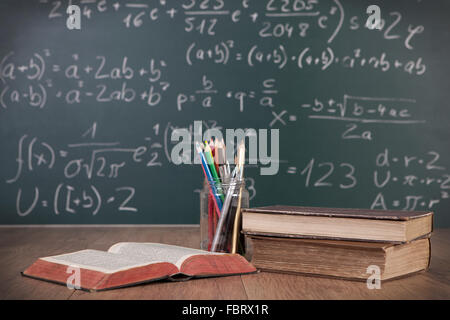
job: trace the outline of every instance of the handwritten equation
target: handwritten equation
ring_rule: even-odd
[[[265,65],[274,66],[279,69],[290,68],[294,67],[300,70],[314,68],[318,71],[324,71],[334,66],[349,69],[377,70],[383,72],[395,70],[401,71],[408,74],[421,76],[426,72],[427,68],[422,57],[412,60],[408,60],[392,57],[385,52],[375,55],[368,54],[364,52],[359,48],[355,48],[348,54],[337,55],[331,47],[327,47],[323,49],[317,48],[306,47],[295,52],[289,52],[282,43],[272,49],[260,49],[258,45],[254,45],[245,52],[233,50],[235,46],[235,41],[229,40],[215,45],[212,47],[201,47],[195,42],[190,45],[186,52],[186,61],[188,65],[193,65],[197,62],[211,62],[226,65],[231,62],[236,63],[244,62],[247,66],[254,67],[260,65]]]
[[[246,166],[246,186],[257,205],[276,203],[280,191],[293,196],[285,202],[308,205],[307,195],[331,200],[342,206],[363,206],[375,209],[430,210],[448,207],[450,180],[448,151],[443,137],[448,133],[441,105],[448,100],[445,92],[435,94],[442,78],[439,67],[449,58],[430,44],[441,36],[423,1],[416,1],[407,7],[391,2],[381,5],[382,19],[379,29],[369,30],[366,26],[367,14],[365,1],[323,0],[152,0],[33,0],[26,4],[27,11],[13,1],[0,3],[3,29],[13,23],[11,36],[3,35],[0,51],[0,104],[1,152],[0,187],[7,211],[15,211],[12,221],[30,221],[45,214],[44,221],[69,221],[64,217],[90,217],[86,221],[110,221],[97,217],[112,216],[114,222],[144,221],[150,223],[198,222],[197,195],[201,187],[201,171],[198,166],[177,167],[170,157],[176,142],[170,139],[175,129],[186,129],[194,137],[193,122],[201,120],[203,129],[279,129],[279,171],[276,177],[288,190],[273,190],[271,179],[253,176],[256,165]],[[71,4],[81,7],[81,29],[68,30],[66,9]],[[173,213],[162,212],[144,216],[165,201]],[[171,201],[165,188],[177,189],[177,201]],[[29,25],[16,23],[25,20],[25,12],[33,12]],[[191,217],[175,216],[186,208]]]
[[[387,148],[373,159],[371,168],[363,170],[351,162],[340,162],[311,158],[306,165],[300,167],[289,165],[286,170],[286,174],[300,177],[306,188],[336,188],[342,190],[353,190],[357,192],[359,184],[370,181],[374,190],[370,207],[372,209],[432,210],[441,202],[450,200],[450,174],[447,167],[443,164],[440,154],[435,151],[429,151],[423,154],[413,155],[403,155]],[[399,189],[404,190],[402,198],[394,198],[388,190]]]
[[[0,79],[5,84],[0,93],[0,105],[5,109],[11,106],[25,104],[31,107],[44,108],[50,97],[61,100],[70,105],[90,102],[105,103],[115,102],[128,103],[138,101],[146,106],[157,106],[161,101],[164,93],[170,86],[170,82],[164,81],[163,74],[164,68],[168,66],[165,61],[149,58],[147,65],[136,68],[130,67],[128,57],[122,57],[120,65],[111,65],[105,56],[96,56],[89,62],[82,65],[79,61],[79,54],[73,54],[70,61],[66,65],[56,64],[51,64],[47,61],[52,55],[50,49],[44,49],[43,52],[34,53],[29,59],[14,62],[14,51],[8,54],[0,61]],[[54,78],[60,75],[73,86],[69,89],[63,89],[58,86]],[[147,83],[146,88],[141,92],[131,86],[132,82]],[[85,83],[94,81],[95,85],[88,87]],[[21,84],[22,88],[13,87],[12,82],[17,85]],[[111,82],[105,83],[105,81],[112,81],[117,84],[111,85]]]
[[[83,17],[89,20],[94,20],[104,14],[114,14],[118,22],[126,28],[141,28],[150,27],[162,20],[183,19],[184,25],[181,31],[214,37],[219,34],[219,26],[226,23],[239,24],[243,22],[250,22],[256,25],[255,36],[263,38],[303,38],[309,36],[311,32],[321,31],[325,32],[324,40],[328,43],[332,43],[340,32],[347,31],[356,32],[364,28],[365,23],[364,16],[347,15],[344,5],[345,1],[337,0],[272,0],[254,1],[246,0],[236,1],[214,0],[194,0],[176,1],[160,0],[149,3],[141,1],[91,0],[69,1],[36,0],[48,8],[48,20],[62,20],[66,17],[64,9],[70,4],[78,3],[81,7]],[[402,23],[405,19],[399,11],[389,11],[381,22],[381,28],[377,30],[385,40],[392,40],[401,41],[405,47],[412,50],[414,38],[420,35],[424,32],[425,27],[420,24],[411,24],[404,28]]]
[[[131,146],[125,145],[119,141],[111,141],[103,142],[97,140],[98,123],[94,124],[80,135],[80,142],[68,143],[64,145],[54,145],[36,136],[22,135],[17,143],[17,153],[15,159],[16,167],[14,173],[4,181],[7,185],[17,187],[16,210],[17,214],[22,217],[29,215],[38,207],[45,208],[51,208],[55,215],[62,213],[75,214],[81,210],[86,211],[95,216],[106,205],[110,211],[113,207],[116,211],[139,212],[136,204],[131,205],[137,191],[135,186],[119,186],[112,189],[98,186],[95,182],[106,180],[120,183],[122,176],[131,168],[142,170],[149,170],[169,166],[171,162],[171,149],[175,143],[170,140],[171,133],[179,127],[169,122],[163,125],[156,123],[151,127],[149,134],[141,139],[141,145],[138,140]],[[41,191],[39,184],[33,187],[23,183],[24,179],[36,172],[49,175],[61,181],[52,188]],[[255,182],[253,178],[246,178],[248,187],[251,192],[251,199],[256,195]],[[221,129],[215,121],[203,121],[203,127]],[[184,127],[194,136],[193,126]],[[194,192],[200,191],[194,188]]]

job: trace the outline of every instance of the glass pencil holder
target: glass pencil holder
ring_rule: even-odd
[[[203,188],[200,194],[200,247],[204,250],[220,252],[232,252],[233,245],[236,248],[236,253],[245,254],[244,236],[241,233],[242,217],[240,213],[236,219],[237,208],[249,208],[249,193],[245,186],[245,179],[224,183],[218,181],[210,182],[204,179]],[[235,245],[233,242],[233,235],[235,239]],[[224,215],[221,219],[222,213]]]

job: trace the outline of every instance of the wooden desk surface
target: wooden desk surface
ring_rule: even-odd
[[[450,229],[438,229],[432,233],[432,259],[429,271],[411,277],[383,283],[380,290],[369,290],[364,282],[359,282],[261,272],[257,274],[216,278],[191,280],[186,282],[160,282],[103,292],[93,293],[69,289],[63,286],[23,277],[19,274],[39,257],[64,253],[88,248],[106,250],[113,244],[121,241],[158,242],[197,248],[199,243],[199,229],[195,227],[47,227],[5,228],[1,227],[0,232],[0,299],[450,299]]]

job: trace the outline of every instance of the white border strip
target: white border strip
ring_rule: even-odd
[[[0,224],[0,228],[92,228],[97,227],[114,228],[118,227],[127,228],[134,228],[138,227],[147,228],[158,228],[179,227],[187,227],[185,228],[194,227],[199,227],[199,224],[71,224],[22,224],[24,225],[18,224],[4,225]]]

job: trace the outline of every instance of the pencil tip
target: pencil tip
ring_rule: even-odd
[[[200,144],[197,140],[196,144],[196,148],[198,153],[202,152],[203,151],[202,144]]]

